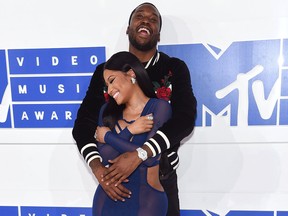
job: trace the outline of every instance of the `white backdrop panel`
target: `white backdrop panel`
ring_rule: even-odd
[[[180,147],[179,187],[182,209],[201,209],[208,215],[207,210],[216,212],[220,215],[224,215],[231,210],[270,210],[274,211],[288,210],[288,161],[287,157],[288,149],[287,126],[266,126],[242,128],[236,127],[223,128],[197,127],[193,136],[185,139],[186,143]],[[1,172],[0,185],[0,205],[30,206],[47,206],[90,207],[97,183],[80,156],[71,135],[71,128],[43,129],[22,129],[0,128],[0,168]],[[143,1],[125,0],[120,1],[94,0],[81,1],[71,0],[54,0],[46,1],[28,0],[24,1],[16,0],[2,1],[0,3],[0,49],[4,50],[11,49],[89,47],[105,46],[107,57],[120,50],[127,50],[128,44],[125,32],[130,12]],[[203,1],[187,0],[170,1],[156,0],[152,2],[159,8],[163,18],[163,27],[160,45],[201,43],[213,45],[224,51],[235,41],[244,41],[288,38],[288,2],[284,0],[251,1],[207,0]]]

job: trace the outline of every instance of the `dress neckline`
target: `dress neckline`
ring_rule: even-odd
[[[147,109],[149,104],[151,103],[152,99],[153,98],[149,98],[144,107],[140,115],[140,117],[144,115],[144,114],[147,115],[145,113]],[[122,111],[121,119],[126,122],[126,123],[131,124],[134,122],[135,122],[135,120],[131,120],[129,121],[123,118],[123,113]]]
[[[134,120],[129,121],[123,118],[121,119],[128,124],[132,124],[132,123],[136,121]]]

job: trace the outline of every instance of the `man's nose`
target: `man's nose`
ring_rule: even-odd
[[[146,24],[150,22],[148,17],[143,17],[142,19],[142,23],[145,23]]]

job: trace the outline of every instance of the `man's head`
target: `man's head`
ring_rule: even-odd
[[[157,44],[160,40],[160,32],[162,25],[162,19],[160,14],[157,8],[151,3],[145,2],[136,7],[132,12],[129,18],[129,24],[126,31],[127,35],[128,35],[130,44],[136,49],[142,51],[148,51],[156,48]]]
[[[128,25],[130,25],[132,17],[132,16],[138,7],[139,8],[141,6],[145,5],[149,5],[155,8],[159,15],[160,26],[159,31],[159,32],[161,31],[162,23],[162,18],[160,13],[154,4],[148,2],[144,2],[146,3],[143,3],[137,6],[131,13],[129,18]]]

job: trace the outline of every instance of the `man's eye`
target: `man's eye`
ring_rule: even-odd
[[[137,14],[136,18],[138,19],[142,19],[143,17],[143,15],[141,14]]]

